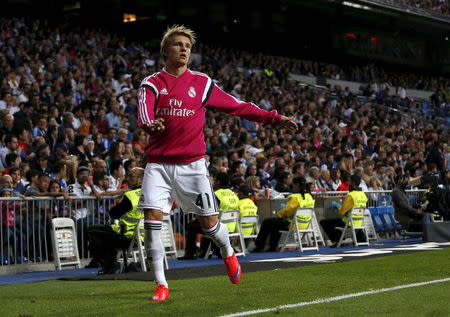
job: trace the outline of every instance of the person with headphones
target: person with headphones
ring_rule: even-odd
[[[289,230],[290,221],[292,217],[299,208],[314,208],[315,202],[309,190],[310,185],[306,183],[306,179],[302,176],[298,176],[293,179],[292,184],[294,194],[288,196],[288,200],[286,206],[277,212],[277,217],[265,219],[262,224],[258,235],[255,241],[255,248],[252,252],[262,252],[264,251],[267,238],[269,238],[269,252],[275,252],[281,235],[279,231],[285,231]],[[308,226],[311,220],[311,216],[304,220],[305,216],[298,220],[300,226],[304,225]]]

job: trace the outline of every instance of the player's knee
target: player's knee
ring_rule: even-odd
[[[199,220],[200,224],[203,229],[208,229],[212,227],[218,222],[218,217],[215,215],[211,215],[213,216],[197,216]]]
[[[153,209],[144,209],[144,214],[145,220],[162,220],[163,218],[163,213],[161,210]]]

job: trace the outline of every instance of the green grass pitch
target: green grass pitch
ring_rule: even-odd
[[[52,281],[4,286],[0,286],[0,316],[32,317],[39,316],[184,316],[216,316],[303,302],[347,294],[445,278],[450,277],[450,248],[445,250],[421,252],[330,264],[324,264],[295,268],[244,274],[241,284],[232,286],[226,275],[204,278],[170,281],[171,297],[167,302],[157,303],[147,301],[154,289],[154,283],[136,281]],[[439,283],[337,301],[264,313],[255,316],[425,316],[450,316],[450,282]]]

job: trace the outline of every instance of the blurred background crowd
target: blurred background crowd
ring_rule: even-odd
[[[255,54],[199,44],[191,68],[208,74],[219,86],[239,99],[251,101],[266,110],[276,109],[279,113],[294,117],[300,128],[296,134],[270,129],[255,123],[209,111],[205,129],[206,155],[212,166],[229,173],[235,180],[248,181],[250,176],[257,176],[261,186],[277,187],[281,191],[288,191],[293,176],[306,174],[316,190],[336,190],[349,174],[360,173],[368,189],[393,189],[396,174],[407,173],[413,177],[429,174],[436,175],[440,183],[446,183],[450,162],[450,146],[448,142],[448,126],[437,123],[423,112],[424,104],[433,110],[448,107],[450,94],[449,81],[415,74],[394,74],[371,65],[347,68],[329,64]],[[45,20],[1,19],[0,26],[0,138],[1,142],[0,157],[3,179],[1,187],[11,186],[17,195],[23,195],[39,174],[46,173],[59,182],[62,191],[75,182],[78,166],[89,168],[89,183],[93,186],[94,172],[105,172],[109,179],[108,191],[125,187],[125,172],[131,167],[144,165],[147,135],[137,127],[136,114],[137,109],[136,92],[142,78],[161,68],[159,53],[146,50],[145,43],[131,42],[112,33],[102,31],[69,29],[65,26],[51,27]],[[336,76],[365,83],[358,94],[338,85],[310,86],[289,79],[291,74]],[[439,90],[434,103],[409,99],[405,90],[410,87]],[[395,94],[389,94],[388,85],[397,87]]]

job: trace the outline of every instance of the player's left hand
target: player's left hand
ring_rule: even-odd
[[[293,120],[292,118],[285,116],[281,116],[281,118],[280,120],[279,125],[281,128],[285,128],[289,130],[294,132],[298,130],[298,126],[297,125]]]

